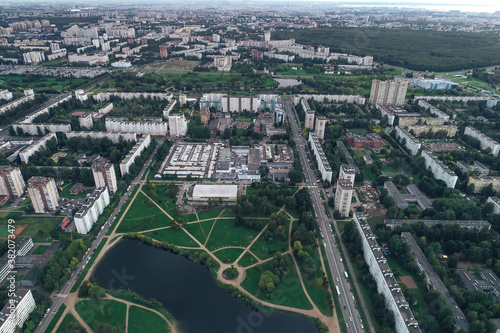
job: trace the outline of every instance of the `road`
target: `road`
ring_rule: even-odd
[[[306,180],[306,183],[310,193],[316,217],[322,233],[328,261],[334,281],[335,285],[339,287],[340,294],[339,299],[343,316],[349,332],[360,333],[364,332],[364,327],[361,321],[355,302],[348,279],[344,276],[345,269],[328,219],[325,215],[324,207],[318,191],[321,190],[318,186],[312,165],[308,160],[305,148],[307,145],[307,140],[303,137],[302,132],[296,121],[293,105],[291,101],[284,101],[285,108],[292,127],[293,136],[299,153],[300,159]],[[333,294],[337,291],[332,290]]]
[[[91,258],[108,231],[116,217],[119,213],[136,187],[141,182],[140,179],[149,166],[158,149],[164,141],[159,141],[157,146],[141,170],[119,202],[119,203],[102,228],[97,237],[89,248],[88,252],[84,256],[70,277],[68,282],[64,286],[58,294],[52,297],[53,303],[48,314],[44,317],[35,331],[35,333],[43,333],[45,331],[72,288],[81,273]]]

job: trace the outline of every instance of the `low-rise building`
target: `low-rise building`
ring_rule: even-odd
[[[372,133],[367,134],[364,136],[359,135],[354,133],[348,132],[347,134],[346,132],[346,137],[349,143],[350,144],[355,148],[363,148],[380,149],[382,144],[382,140],[380,136],[378,134]]]
[[[204,202],[210,199],[215,199],[217,200],[222,199],[222,201],[235,202],[237,199],[238,185],[195,185],[192,193],[191,200],[196,201],[200,201]]]
[[[469,178],[468,185],[474,184],[474,193],[480,193],[482,189],[487,187],[491,184],[494,191],[500,191],[500,177],[498,176],[470,176]]]
[[[475,171],[481,174],[482,175],[488,175],[489,172],[489,168],[481,163],[477,161],[474,161],[473,164],[469,164],[464,161],[458,161],[456,164],[462,172],[467,174],[470,170]]]
[[[392,181],[386,181],[384,184],[384,188],[388,190],[389,195],[391,195],[394,199],[396,207],[403,210],[408,208],[409,204],[417,204],[422,210],[433,209],[432,204],[424,194],[413,184],[408,185],[406,190],[410,193],[401,194]]]

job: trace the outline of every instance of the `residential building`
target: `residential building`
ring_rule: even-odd
[[[98,219],[104,210],[106,206],[110,203],[110,199],[109,194],[107,187],[99,187],[91,193],[81,207],[79,211],[75,214],[74,218],[77,231],[81,234],[87,234],[91,229],[93,225]]]
[[[393,197],[396,207],[402,210],[408,208],[409,204],[416,204],[423,210],[428,209],[432,209],[432,203],[428,199],[414,184],[408,185],[407,189],[409,194],[400,193],[392,181],[386,181],[384,184],[384,188],[388,191],[389,195]]]
[[[31,290],[27,289],[22,289],[17,291],[14,297],[9,299],[8,304],[4,307],[0,313],[0,332],[5,333],[13,333],[18,331],[20,326],[21,328],[27,319],[28,319],[31,312],[35,309],[36,305],[35,301],[32,294]]]
[[[93,120],[92,115],[91,113],[87,113],[79,117],[79,123],[80,127],[91,128],[93,127]]]
[[[344,143],[341,141],[336,141],[337,146],[339,147],[344,155],[349,166],[355,169],[356,172],[360,172],[359,168],[358,168]]]
[[[78,89],[76,90],[75,91],[75,98],[81,101],[82,102],[86,101],[88,98],[88,96],[83,89]]]
[[[315,111],[311,109],[307,101],[303,99],[301,102],[302,107],[305,114],[305,125],[304,123],[305,128],[313,130],[314,126]]]
[[[352,197],[353,191],[353,184],[350,180],[346,179],[341,179],[339,178],[337,182],[336,189],[334,205],[335,210],[339,211],[341,216],[345,217],[349,216]]]
[[[405,98],[408,85],[408,81],[387,81],[373,80],[371,90],[370,96],[369,103],[374,105],[379,104],[384,106],[391,105],[402,106],[405,102]]]
[[[28,163],[30,157],[35,153],[41,149],[46,147],[48,141],[54,138],[57,142],[56,134],[54,133],[49,133],[37,141],[27,147],[24,148],[19,154],[20,160],[24,163]]]
[[[486,106],[491,108],[497,105],[498,100],[494,98],[490,97],[470,96],[415,96],[414,101],[416,102],[420,100],[424,100],[427,101],[432,100],[443,101],[458,102],[462,102],[466,103],[470,101],[484,101],[486,102]]]
[[[500,177],[498,176],[470,176],[469,178],[468,185],[474,184],[474,193],[480,193],[482,189],[487,187],[491,184],[494,191],[500,191]]]
[[[16,267],[16,259],[25,256],[30,250],[33,246],[33,242],[31,237],[21,237],[16,241],[14,251],[14,255],[8,253],[7,251],[0,259],[0,283],[3,283],[5,278],[11,273],[12,269]]]
[[[0,99],[10,100],[14,97],[13,96],[12,92],[9,91],[5,89],[6,90],[0,90]]]
[[[443,125],[439,126],[433,125],[411,125],[413,126],[408,126],[407,130],[412,132],[417,137],[426,137],[430,133],[432,134],[431,137],[438,132],[447,137],[454,137],[458,131],[458,127],[453,125]]]
[[[315,132],[319,140],[320,139],[324,139],[325,129],[327,118],[322,116],[317,116],[316,119]]]
[[[110,139],[114,144],[118,143],[121,139],[125,141],[137,141],[137,135],[135,132],[129,133],[122,132],[116,133],[105,132],[99,131],[73,131],[65,133],[65,134],[68,139],[73,138],[80,138],[78,137],[86,138],[90,137],[95,139],[106,138]]]
[[[34,136],[39,136],[51,133],[61,132],[66,133],[71,131],[71,124],[47,124],[21,123],[17,123],[12,125],[13,128],[17,133],[19,128],[24,132],[22,133],[28,134]]]
[[[380,110],[381,114],[381,118],[385,117],[383,116],[387,117],[388,121],[388,125],[393,126],[394,124],[395,116],[393,112],[392,112],[386,107],[380,104],[377,104],[375,105],[378,110]]]
[[[314,132],[309,132],[309,142],[311,145],[311,149],[315,156],[318,164],[318,168],[321,175],[323,181],[327,181],[331,183],[332,179],[332,170],[328,161],[323,151],[321,144],[318,139]]]
[[[185,136],[187,133],[187,124],[188,122],[184,116],[185,115],[179,114],[175,114],[173,115],[169,115],[168,119],[169,127],[169,134],[171,138],[176,138]]]
[[[445,120],[446,119],[435,117],[421,117],[420,114],[414,114],[416,115],[405,113],[401,113],[399,114],[398,115],[398,122],[400,127],[407,127],[413,125],[423,125],[440,126],[444,124]]]
[[[25,96],[19,98],[15,100],[1,106],[0,107],[0,114],[4,113],[14,108],[23,103],[34,99],[35,97],[34,93],[30,94],[26,95],[26,94],[28,90],[25,90]],[[32,89],[28,89],[31,91],[32,93]]]
[[[488,197],[487,203],[492,203],[494,208],[493,209],[493,214],[500,214],[500,199],[497,197]]]
[[[134,132],[138,134],[151,135],[163,136],[167,135],[168,131],[168,122],[162,122],[162,118],[144,118],[140,120],[134,121],[128,121],[128,118],[108,117],[105,122],[107,132]]]
[[[173,97],[172,93],[167,93],[145,92],[101,92],[93,95],[95,100],[101,102],[109,100],[111,96],[114,96],[124,100],[143,98],[147,98],[172,101]]]
[[[44,213],[50,211],[54,211],[58,208],[59,204],[59,196],[55,182],[54,178],[47,177],[33,176],[28,181],[28,189],[29,197],[31,198],[33,207],[36,213]]]
[[[0,166],[0,195],[4,195],[9,198],[16,197],[20,197],[23,195],[26,188],[26,184],[25,183],[19,167],[7,166]]]
[[[418,105],[424,108],[428,111],[433,115],[437,116],[437,117],[442,119],[446,122],[450,121],[449,120],[449,116],[445,113],[432,105],[426,101],[422,99],[421,99],[419,100],[418,101]]]
[[[426,168],[430,170],[433,174],[436,179],[442,180],[446,183],[448,187],[454,188],[459,177],[441,161],[435,156],[430,152],[426,151],[422,151],[421,155],[424,159]]]
[[[485,135],[479,131],[472,127],[468,126],[467,126],[464,132],[464,135],[468,135],[473,137],[479,140],[480,142],[480,146],[481,150],[485,150],[489,148],[491,150],[491,154],[494,156],[498,156],[498,155],[500,151],[500,143],[499,143]]]
[[[260,98],[257,96],[233,96],[223,95],[221,100],[222,112],[226,113],[229,112],[240,112],[244,111],[257,112],[260,110]]]
[[[395,126],[396,132],[396,136],[399,141],[407,148],[411,155],[415,156],[417,154],[421,147],[421,143],[411,134],[406,130],[399,126]]]
[[[135,162],[135,160],[142,152],[143,151],[148,148],[151,142],[151,135],[147,135],[142,137],[135,145],[123,160],[120,164],[120,169],[122,177],[128,173],[129,173],[130,166]]]
[[[160,56],[163,60],[164,59],[168,57],[168,50],[166,46],[160,46]]]
[[[456,164],[463,173],[468,174],[469,170],[471,170],[477,172],[482,175],[488,175],[489,171],[489,168],[481,163],[477,161],[473,161],[473,164],[469,164],[464,161],[458,161]]]
[[[96,162],[92,164],[92,171],[96,187],[96,188],[105,186],[107,187],[110,195],[113,195],[116,191],[118,187],[114,166],[112,163],[106,162]]]
[[[204,125],[208,125],[208,123],[210,119],[210,109],[207,107],[205,107],[200,110],[200,115],[201,121]]]
[[[301,99],[307,100],[312,99],[320,103],[335,103],[364,104],[366,99],[362,96],[358,95],[336,95],[314,94],[298,94],[293,97],[294,104],[297,105],[300,103]]]
[[[392,229],[402,226],[406,223],[411,224],[422,223],[428,227],[431,227],[437,225],[451,225],[458,224],[462,228],[480,231],[484,229],[490,230],[491,224],[486,221],[482,220],[429,220],[407,219],[385,219],[384,224],[388,227]]]
[[[170,113],[173,109],[177,102],[177,100],[171,100],[168,105],[164,108],[163,113],[163,115],[164,119],[168,119],[168,117]],[[181,105],[182,107],[182,104]]]
[[[388,264],[381,247],[377,242],[376,238],[366,220],[365,216],[361,213],[354,213],[353,218],[361,238],[364,259],[369,268],[369,270],[376,283],[378,292],[383,294],[385,299],[386,307],[393,312],[395,323],[395,329],[396,333],[421,333],[418,322],[411,311],[409,304],[406,300],[400,286],[396,280],[392,271]]]

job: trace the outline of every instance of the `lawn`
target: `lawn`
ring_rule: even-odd
[[[81,326],[71,313],[67,313],[57,330],[56,333],[69,333],[73,332],[75,327],[81,327]],[[47,332],[52,332],[48,330],[47,330]],[[56,319],[55,317],[53,321]],[[52,326],[52,324],[48,327]],[[54,326],[52,327],[55,327],[55,323]]]
[[[4,238],[4,239],[8,238],[8,237],[11,233],[9,231],[9,226],[7,225],[0,225],[0,238]],[[15,230],[12,228],[11,226],[11,230]]]
[[[46,332],[52,332],[63,313],[65,311],[66,307],[64,304],[61,304],[56,314],[53,318],[46,330]]]
[[[92,328],[95,321],[98,321],[102,323],[109,323],[110,325],[120,327],[124,330],[126,325],[126,305],[117,301],[111,300],[98,299],[96,300],[84,300],[77,303],[75,307],[77,312],[88,325]]]
[[[366,130],[365,129],[361,129],[355,128],[357,129],[349,129],[348,131],[351,133],[362,135],[366,134]]]
[[[42,92],[48,90],[57,90],[62,93],[65,90],[71,90],[85,83],[88,79],[67,78],[63,78],[43,76],[37,76],[37,80],[32,80],[29,76],[13,75],[4,75],[0,77],[0,88],[3,89],[13,90],[16,91],[18,87],[22,87],[23,89],[32,88],[36,92]]]
[[[238,266],[239,265],[243,267],[247,267],[256,263],[257,263],[257,259],[250,253],[247,252],[238,262]]]
[[[220,259],[222,262],[227,264],[234,263],[238,257],[242,254],[244,250],[239,248],[228,248],[226,249],[222,249],[218,251],[213,253],[216,257]]]
[[[170,215],[173,219],[177,219],[178,215],[176,207],[176,198],[172,198],[168,196],[165,190],[166,185],[172,186],[172,183],[152,183],[155,184],[155,189],[148,189],[145,185],[142,189],[144,192]],[[175,185],[176,189],[175,194],[178,190],[178,187],[179,186]]]
[[[47,250],[49,246],[47,245],[39,245],[33,252],[32,254],[35,255],[40,255],[44,254],[46,250]]]
[[[370,227],[372,231],[375,231],[375,225],[384,222],[384,217],[382,216],[376,216],[367,219],[367,222]]]
[[[197,243],[188,235],[182,230],[174,230],[170,228],[162,229],[150,232],[144,233],[144,235],[151,237],[156,240],[175,244],[175,245],[179,246],[198,247]]]
[[[193,213],[193,214],[182,215],[181,217],[183,218],[185,222],[193,222],[198,220],[198,219],[197,215]]]
[[[350,221],[346,221],[344,220],[342,221],[336,221],[338,228],[341,234],[343,232],[345,225]]]
[[[118,227],[117,232],[136,232],[168,226],[170,221],[170,219],[153,203],[149,199],[145,197],[143,193],[139,193],[126,215]]]
[[[223,209],[216,209],[214,210],[210,210],[199,212],[198,213],[199,220],[202,220],[214,218],[219,216]]]
[[[298,262],[299,269],[301,269],[302,279],[303,277],[304,284],[309,295],[316,305],[321,312],[326,315],[331,316],[332,312],[328,304],[328,300],[326,296],[326,291],[325,286],[317,284],[316,278],[322,278],[324,274],[321,266],[321,262],[318,250],[315,249],[311,258],[312,258],[316,268],[316,274],[315,278],[307,279],[302,270],[302,263]]]
[[[254,253],[259,259],[264,260],[268,258],[272,257],[277,253],[283,253],[289,250],[288,241],[281,241],[275,238],[270,242],[265,242],[261,235],[255,242],[250,249],[252,253]],[[285,234],[288,235],[289,229],[289,223],[288,223],[285,230]]]
[[[166,333],[171,331],[168,325],[165,320],[155,313],[139,307],[135,306],[131,306],[129,310],[128,327],[128,333],[140,333],[144,332],[153,333]]]
[[[268,269],[267,263],[248,269],[246,272],[246,277],[241,286],[253,295],[262,300],[275,304],[310,310],[312,307],[305,294],[300,283],[295,266],[292,266],[288,274],[276,287],[276,288],[269,296],[264,292],[259,289],[258,284],[262,273]]]
[[[223,220],[217,220],[213,229],[210,237],[206,245],[207,249],[211,251],[222,247],[233,246],[241,246],[245,247],[249,245],[255,237],[256,237],[260,230],[256,230],[244,227],[245,226],[235,227],[233,219],[225,219]]]
[[[20,236],[25,236],[33,238],[33,242],[50,242],[53,240],[49,233],[61,222],[64,217],[62,216],[51,217],[41,216],[32,216],[28,217],[19,217],[15,219],[17,225],[28,225],[23,231]]]
[[[203,244],[204,244],[206,240],[215,221],[216,220],[208,220],[208,221],[193,223],[187,225],[186,230]]]
[[[87,195],[89,191],[87,190],[82,193],[74,194],[70,194],[70,190],[73,186],[76,183],[71,182],[63,186],[61,193],[58,195],[63,198],[73,199],[86,198]]]

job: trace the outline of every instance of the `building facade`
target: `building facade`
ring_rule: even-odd
[[[110,195],[113,195],[116,191],[118,187],[114,166],[112,163],[106,162],[98,162],[92,164],[92,171],[96,187],[96,188],[103,187],[107,187]]]
[[[134,132],[138,134],[151,135],[163,136],[167,135],[168,131],[168,122],[162,122],[161,118],[157,119],[146,119],[139,121],[127,121],[126,118],[112,118],[108,117],[105,122],[107,132]]]
[[[35,309],[36,305],[35,301],[32,294],[31,290],[27,289],[22,289],[17,291],[14,297],[10,299],[8,304],[0,312],[0,332],[5,333],[13,333],[18,331],[18,328],[23,326],[24,322],[28,319],[31,312]]]
[[[135,160],[142,152],[143,151],[148,148],[151,142],[151,137],[152,136],[148,135],[141,138],[123,160],[120,164],[120,169],[122,177],[123,176],[129,173],[130,166],[135,162]]]
[[[20,197],[23,195],[26,188],[26,184],[25,183],[19,167],[5,166],[0,166],[0,195],[4,195],[9,198],[14,197]]]
[[[75,223],[77,230],[80,234],[87,234],[91,229],[93,225],[98,219],[104,210],[106,206],[110,203],[110,199],[109,194],[107,187],[99,187],[91,193],[78,212],[74,216]]]
[[[399,126],[395,126],[396,132],[396,136],[400,143],[405,144],[403,145],[407,148],[411,155],[415,156],[417,154],[421,147],[421,143],[411,134],[406,130]]]
[[[309,132],[309,143],[311,144],[311,148],[316,158],[318,164],[318,168],[321,174],[323,181],[327,181],[331,183],[332,179],[332,170],[328,161],[323,151],[321,144],[319,140],[314,132]]]
[[[317,116],[316,119],[315,132],[319,140],[320,139],[324,139],[326,123],[327,122],[327,118],[322,116]]]
[[[405,102],[405,98],[407,90],[408,85],[408,81],[387,81],[373,80],[371,90],[370,96],[369,103],[374,105],[379,104],[385,106],[389,105],[402,106]]]
[[[301,102],[302,107],[305,114],[305,128],[313,130],[314,126],[315,111],[311,109],[307,101],[303,99]]]
[[[339,211],[341,216],[345,217],[349,216],[350,209],[353,191],[353,183],[346,179],[341,179],[339,178],[337,182],[334,203],[334,208]]]
[[[188,122],[184,116],[185,115],[179,114],[181,115],[178,114],[174,115],[169,115],[168,119],[169,129],[169,134],[171,138],[176,138],[185,136],[187,133],[187,124]]]
[[[491,154],[494,156],[498,156],[498,155],[500,151],[500,143],[499,143],[480,132],[474,128],[469,126],[467,126],[464,132],[464,135],[468,135],[473,137],[479,140],[480,142],[480,146],[481,150],[485,150],[489,148],[491,149]]]
[[[421,155],[424,159],[426,168],[430,170],[433,174],[436,179],[442,180],[446,183],[448,187],[454,188],[459,177],[441,161],[430,152],[426,151],[422,151]]]
[[[31,198],[33,207],[36,213],[44,213],[50,211],[55,211],[58,207],[59,196],[55,182],[54,178],[34,176],[28,180],[28,189],[29,197]]]

